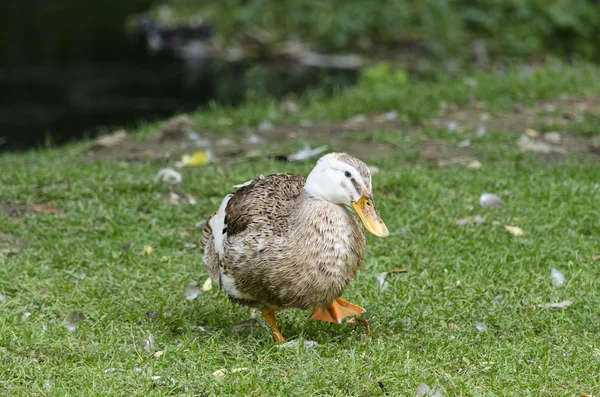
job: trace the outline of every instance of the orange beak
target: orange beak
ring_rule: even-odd
[[[354,208],[367,230],[376,236],[381,237],[387,237],[389,233],[387,228],[383,221],[380,217],[374,203],[372,195],[364,190],[358,201],[351,202],[352,207]]]

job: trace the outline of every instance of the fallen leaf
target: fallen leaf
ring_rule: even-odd
[[[484,192],[480,197],[479,202],[482,207],[487,207],[494,208],[501,207],[503,206],[503,202],[500,197],[497,196],[497,195]]]
[[[364,318],[358,317],[354,317],[345,322],[348,324],[358,324],[362,325],[365,329],[366,335],[370,335],[370,327],[368,322]]]
[[[244,367],[242,368],[235,368],[230,371],[226,369],[220,369],[213,372],[213,375],[219,379],[219,380],[223,380],[230,373],[234,373],[247,370],[249,369]]]
[[[174,184],[181,183],[182,181],[182,175],[178,172],[170,168],[164,168],[159,171],[156,175],[154,179],[155,183],[161,181]]]
[[[552,269],[551,272],[551,277],[553,284],[557,287],[561,287],[564,285],[565,281],[565,277],[563,273],[556,269]]]
[[[469,169],[479,169],[482,167],[482,163],[481,162],[477,160],[474,160],[469,163],[468,163],[466,168]]]
[[[486,330],[487,330],[487,325],[485,323],[481,322],[477,322],[475,323],[475,327],[478,331],[482,332]]]
[[[164,353],[164,351],[160,350],[158,351],[156,351],[154,355],[156,358],[160,358]]]
[[[539,304],[538,307],[541,308],[563,308],[571,306],[574,303],[570,300],[566,300],[557,303],[553,303]]]
[[[519,227],[506,225],[505,228],[507,230],[511,233],[516,236],[521,236],[525,234],[523,230]]]
[[[526,128],[524,132],[526,136],[532,137],[534,138],[539,136],[539,132],[536,130],[530,128]]]
[[[187,155],[187,154],[182,157],[181,164],[184,167],[194,167],[203,166],[209,163],[210,159],[208,153],[204,151],[196,151],[191,155]]]
[[[327,150],[327,146],[322,146],[312,149],[307,145],[304,148],[288,156],[287,157],[288,161],[298,161],[305,160],[320,154]]]
[[[153,248],[151,246],[147,245],[145,245],[143,250],[146,255],[151,255],[153,252]]]
[[[472,223],[477,224],[483,223],[485,220],[481,216],[477,215],[475,216],[471,216],[457,220],[456,223],[457,225],[461,226]]]
[[[199,294],[201,290],[196,283],[189,283],[184,289],[184,295],[187,300],[194,300]]]
[[[417,397],[443,397],[441,390],[437,388],[433,389],[428,385],[423,383],[417,387],[416,394]]]
[[[211,290],[212,290],[212,279],[209,277],[208,277],[203,284],[202,289],[202,291],[207,292]]]
[[[456,329],[458,329],[458,325],[452,322],[448,322],[447,324],[449,328]]]

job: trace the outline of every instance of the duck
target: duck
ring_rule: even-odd
[[[232,302],[244,306],[259,308],[271,329],[274,340],[282,344],[285,340],[276,323],[276,311],[287,309],[312,310],[311,319],[340,324],[345,317],[363,314],[365,309],[341,298],[345,289],[355,277],[366,252],[366,240],[363,228],[378,237],[388,237],[388,229],[379,214],[374,202],[370,169],[362,160],[345,153],[330,153],[321,157],[307,177],[287,173],[259,176],[245,183],[233,186],[237,189],[223,198],[218,209],[209,217],[202,232],[200,247],[204,249],[203,259],[207,273]]]

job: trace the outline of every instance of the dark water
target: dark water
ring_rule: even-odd
[[[133,127],[143,120],[149,121],[205,106],[211,101],[231,105],[239,104],[249,90],[278,97],[291,92],[298,93],[315,85],[332,87],[348,84],[354,79],[354,72],[336,72],[282,65],[228,64],[211,61],[193,65],[168,53],[150,55],[145,40],[133,40],[124,33],[125,20],[131,14],[146,10],[153,2],[145,0],[86,2],[79,0],[50,1],[38,0],[25,0],[0,8],[0,44],[0,150],[19,150],[42,145],[47,142],[59,144],[85,136],[92,136],[118,126]]]

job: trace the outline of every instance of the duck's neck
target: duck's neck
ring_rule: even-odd
[[[332,203],[305,191],[299,203],[293,218],[293,231],[298,234],[296,241],[305,241],[308,236],[314,237],[321,236],[328,240],[335,239],[336,236],[340,236],[353,231],[352,229],[356,227],[356,216],[345,206]]]

